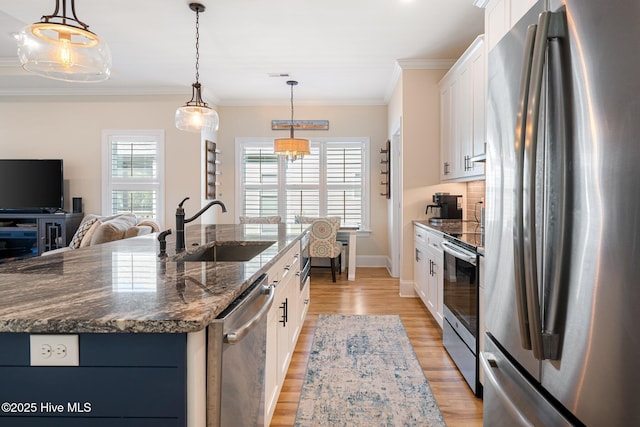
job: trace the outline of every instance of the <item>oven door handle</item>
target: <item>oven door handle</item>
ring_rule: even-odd
[[[447,253],[457,258],[461,259],[474,265],[476,264],[477,255],[473,253],[467,251],[447,241],[443,241],[441,244],[442,249]]]

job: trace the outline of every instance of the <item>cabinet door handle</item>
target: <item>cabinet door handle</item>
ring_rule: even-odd
[[[282,309],[282,313],[281,320],[278,322],[282,323],[283,327],[286,327],[286,325],[288,321],[288,298],[286,298],[283,302],[280,307]]]

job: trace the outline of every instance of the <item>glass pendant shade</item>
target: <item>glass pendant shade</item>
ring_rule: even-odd
[[[189,6],[192,11],[196,12],[196,62],[195,66],[196,74],[196,81],[192,85],[192,98],[176,110],[175,119],[175,125],[180,130],[190,132],[201,132],[210,133],[218,130],[219,122],[219,117],[217,112],[209,107],[207,103],[203,101],[201,91],[201,85],[199,81],[199,13],[205,12],[205,6],[199,3],[190,3]]]
[[[16,37],[18,48],[18,57],[24,69],[30,72],[49,78],[72,82],[97,82],[106,80],[110,77],[111,69],[111,55],[108,45],[95,34],[87,30],[87,26],[76,19],[64,16],[53,15],[43,17],[44,22],[36,23],[25,26]],[[71,26],[67,22],[78,22],[82,27]],[[55,19],[65,23],[50,22]],[[72,1],[72,11],[74,6]]]
[[[209,107],[207,103],[203,102],[200,94],[201,88],[199,83],[193,83],[193,98],[181,107],[176,110],[175,119],[175,125],[180,130],[191,132],[214,132],[218,130],[219,122],[219,117],[217,112]]]

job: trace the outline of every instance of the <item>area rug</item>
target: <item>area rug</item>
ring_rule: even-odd
[[[301,393],[295,425],[301,427],[342,426],[445,426],[441,412],[433,396],[399,316],[363,316],[319,315],[317,326]]]

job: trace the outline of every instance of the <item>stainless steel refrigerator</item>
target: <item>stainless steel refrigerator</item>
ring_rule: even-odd
[[[486,426],[560,426],[564,425],[619,426],[640,425],[640,2],[636,0],[587,1],[583,0],[554,0],[538,3],[488,54],[488,134],[486,219],[485,348],[480,359],[484,373],[484,421]]]

